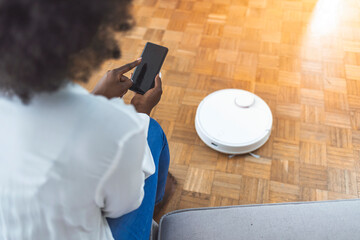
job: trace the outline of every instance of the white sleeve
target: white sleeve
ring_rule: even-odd
[[[147,178],[156,172],[154,161],[149,147],[148,144],[145,149],[145,156],[143,162],[142,168],[144,173],[145,173],[145,178]],[[150,118],[147,114],[141,113],[137,113],[136,112],[138,120],[142,123],[139,124],[144,126],[146,130],[145,133],[145,138],[147,138],[147,135],[149,127],[150,122]],[[114,98],[110,99],[110,101],[115,107],[119,108],[120,106],[124,107],[124,104],[123,99],[119,98]]]
[[[121,216],[138,208],[143,200],[144,192],[144,186],[145,174],[142,168],[143,162],[146,155],[147,140],[146,138],[147,128],[142,127],[130,132],[125,136],[124,136],[119,144],[117,153],[113,162],[98,184],[95,195],[95,202],[102,210],[105,217],[115,218]]]
[[[147,178],[153,174],[155,173],[155,166],[152,154],[151,155],[151,151],[148,145],[148,143],[145,149],[145,155],[142,167],[143,171],[145,174],[145,178]],[[138,114],[139,118],[140,118],[144,125],[146,129],[149,129],[150,119],[150,118],[147,114],[139,113]],[[148,130],[147,132],[146,130],[146,138],[147,136]]]

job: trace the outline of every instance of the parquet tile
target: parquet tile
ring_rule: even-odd
[[[360,159],[354,159],[354,154],[353,149],[348,149],[332,147],[328,146],[327,149],[327,156],[328,166],[330,167],[342,169],[354,169],[355,167],[356,161]]]
[[[300,100],[301,104],[305,104],[313,106],[322,107],[324,107],[324,92],[319,90],[307,89],[303,88],[301,89],[300,90]]]
[[[275,135],[276,139],[281,139],[286,140],[291,142],[295,142],[299,141],[300,128],[300,124],[299,121],[293,120],[286,118],[277,118],[274,124],[276,124],[275,127],[276,130]]]
[[[269,202],[269,180],[264,179],[260,178],[256,178],[243,176],[242,179],[240,187],[240,191],[239,204],[254,204],[254,203],[258,204],[265,203]]]
[[[276,107],[276,112],[277,116],[281,117],[285,117],[298,120],[301,116],[301,106],[300,104],[292,103],[278,103]]]
[[[301,121],[305,123],[312,123],[323,124],[325,121],[325,111],[323,107],[320,107],[309,105],[302,104],[301,107],[302,112],[301,113]]]
[[[278,86],[269,84],[256,83],[255,88],[255,93],[261,97],[262,98],[269,100],[275,100],[277,99],[278,91],[279,90]]]
[[[188,170],[183,189],[189,191],[201,193],[210,194],[212,189],[212,186],[214,178],[214,171],[201,169],[199,168],[190,167]]]
[[[352,195],[341,193],[329,191],[328,194],[328,200],[336,200],[347,199],[351,199],[358,198],[358,195]]]
[[[171,164],[169,168],[169,172],[170,170],[171,172],[176,179],[179,184],[180,186],[181,184],[181,189],[182,189],[186,179],[188,170],[189,169],[188,166],[180,164],[179,165],[175,164]]]
[[[184,190],[181,193],[180,201],[178,204],[177,209],[183,209],[192,208],[195,206],[201,207],[205,207],[210,206],[210,195],[208,194],[204,194],[196,192],[191,192]]]
[[[279,85],[285,86],[289,86],[298,87],[300,86],[301,78],[301,74],[297,72],[281,71],[279,73]]]
[[[215,170],[216,169],[218,157],[220,153],[210,149],[209,150],[207,146],[194,146],[190,162],[190,166],[194,166],[199,167],[203,169]]]
[[[176,120],[177,115],[179,111],[180,106],[178,104],[170,103],[171,104],[166,103],[162,103],[158,105],[154,112],[154,114],[164,120],[172,121]]]
[[[357,183],[358,195],[360,192],[360,179],[359,175],[360,171],[360,162],[358,162],[360,161],[356,162],[356,169],[357,179]],[[354,157],[355,156],[358,160],[360,157],[360,150],[359,150],[355,151]]]
[[[305,141],[309,140],[313,141],[322,142],[326,142],[328,138],[327,133],[328,135],[328,127],[324,125],[320,124],[304,123],[302,123],[300,127],[300,140]]]
[[[357,195],[358,192],[357,187],[356,173],[354,171],[339,169],[333,168],[329,168],[329,173],[328,177],[329,177],[328,181],[329,183],[328,187],[330,191],[341,193],[349,195]]]
[[[269,196],[269,200],[271,203],[282,202],[294,202],[299,201],[300,193],[300,187],[296,185],[288,184],[280,182],[272,181],[270,183]]]
[[[349,80],[351,79],[347,80],[347,91],[348,95],[351,95],[360,96],[360,81],[354,80]]]
[[[269,55],[274,56],[278,55],[280,51],[280,45],[276,39],[277,37],[278,36],[274,36],[264,33],[261,36],[263,41],[261,45],[260,52],[260,53]],[[277,61],[278,63],[276,64],[280,64],[280,56]]]
[[[271,168],[271,160],[269,159],[263,158],[257,159],[253,157],[246,157],[244,163],[244,167],[242,173],[242,175],[250,177],[261,178],[268,179],[270,178]]]
[[[352,96],[350,95],[348,96],[349,110],[351,111],[355,111],[359,112],[360,110],[360,97],[356,96]]]
[[[114,35],[121,45],[122,55],[120,60],[107,61],[95,72],[85,87],[90,90],[108,69],[114,68],[138,58],[146,42],[149,41],[169,47],[169,52],[161,71],[163,76],[163,95],[160,103],[151,114],[162,126],[168,138],[171,155],[170,171],[178,181],[177,190],[161,213],[184,208],[273,202],[314,201],[360,197],[360,6],[357,0],[337,1],[339,5],[332,19],[323,19],[324,12],[329,11],[335,1],[316,0],[134,0],[133,13],[136,25],[130,32]],[[244,155],[231,158],[208,148],[196,134],[194,122],[197,107],[201,100],[210,93],[223,88],[238,88],[254,92],[268,103],[273,115],[273,130],[269,141],[255,152],[260,158]],[[133,95],[129,92],[123,99],[128,103]]]
[[[210,206],[213,207],[226,206],[239,205],[239,200],[235,199],[228,198],[220,196],[218,196],[214,194],[212,194],[210,198]]]
[[[324,85],[323,76],[322,74],[309,72],[303,72],[301,76],[301,87],[304,88],[312,89],[317,90],[323,90]]]
[[[189,144],[195,144],[201,140],[196,137],[198,137],[195,130],[195,126],[190,126],[190,128],[188,124],[179,123],[175,123],[174,128],[172,132],[172,135],[170,139],[171,141],[184,143]]]
[[[220,172],[215,172],[214,180],[213,180],[211,193],[216,195],[217,196],[221,196],[226,198],[235,199],[239,199],[240,195],[240,190],[241,186],[242,176],[237,174],[233,174]]]
[[[352,131],[349,129],[345,128],[329,127],[328,129],[329,131],[328,136],[328,140],[327,145],[330,146],[341,148],[352,148]]]
[[[308,164],[318,165],[323,166],[327,166],[327,158],[326,145],[325,143],[321,143],[306,141],[301,141],[300,144],[300,159],[301,163]]]
[[[324,201],[329,199],[328,196],[329,195],[328,191],[317,189],[302,187],[301,190],[300,196],[303,201]]]
[[[256,82],[261,83],[270,84],[278,81],[278,74],[279,74],[277,69],[265,68],[258,68],[257,72],[256,81]]]
[[[324,86],[325,90],[327,90],[333,92],[340,92],[346,94],[347,92],[347,82],[345,79],[339,78],[325,78],[324,81]]]
[[[219,154],[217,161],[216,170],[222,172],[227,172],[227,168],[228,164],[229,156],[225,154]]]
[[[348,112],[325,112],[325,124],[329,126],[337,127],[342,128],[350,128],[351,126],[350,117]]]
[[[274,160],[272,161],[271,172],[271,180],[289,184],[298,185],[299,183],[299,163],[297,162],[286,160]]]
[[[306,164],[302,164],[300,167],[299,176],[300,185],[302,186],[319,189],[326,190],[327,190],[328,186],[328,172],[327,167],[315,165]]]
[[[299,143],[295,142],[290,142],[286,140],[282,140],[276,139],[272,144],[273,150],[273,154],[272,158],[275,160],[288,160],[298,162],[299,160]]]
[[[334,92],[325,91],[324,97],[325,103],[325,111],[334,112],[347,112],[348,110],[348,106],[347,97],[345,94]]]
[[[297,71],[298,71],[301,66],[301,60],[295,57],[290,54],[290,56],[288,56],[288,53],[282,53],[281,50],[283,49],[280,49],[280,55],[281,53],[280,60],[280,64],[279,69],[282,71],[290,72],[293,73]],[[293,51],[297,51],[299,49],[292,49],[292,46],[288,46],[291,47],[287,50]],[[281,44],[282,47],[285,47],[286,45]]]
[[[172,157],[173,155],[171,163],[175,164],[180,165],[188,166],[190,162],[191,156],[192,151],[194,146],[192,145],[181,143],[175,142],[169,146]]]
[[[344,60],[345,64],[353,65],[358,66],[360,65],[360,54],[356,52],[347,51],[345,52],[345,56]],[[351,28],[350,30],[352,30]]]
[[[352,65],[345,65],[345,67],[346,75],[347,79],[356,80],[360,81],[360,66]]]
[[[342,61],[340,63],[326,62],[324,62],[323,67],[325,77],[336,78],[345,78],[345,72],[344,67]]]
[[[299,92],[298,88],[285,86],[281,86],[279,89],[278,100],[277,98],[278,103],[289,103],[298,104],[299,102]]]
[[[352,143],[354,147],[355,148],[360,149],[360,131],[353,131],[352,134]]]

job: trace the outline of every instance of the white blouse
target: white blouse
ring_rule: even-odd
[[[78,85],[72,83],[52,94],[39,94],[32,99],[29,105],[25,105],[17,98],[10,99],[0,96],[0,240],[7,240],[61,240],[108,240],[113,238],[105,217],[119,217],[139,207],[143,198],[144,179],[155,172],[152,156],[147,144],[147,136],[149,117],[144,114],[138,114],[132,105],[125,105],[120,98],[109,100],[103,97],[92,95]]]

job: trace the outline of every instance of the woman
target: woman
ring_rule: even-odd
[[[139,64],[141,59],[108,72],[99,82],[91,95],[72,80],[86,81],[90,75],[104,60],[119,57],[121,53],[112,37],[113,30],[125,31],[131,27],[131,18],[128,13],[130,0],[80,0],[76,1],[62,0],[0,0],[0,190],[0,239],[45,239],[88,239],[148,239],[154,207],[163,197],[169,162],[169,153],[166,138],[161,128],[149,115],[153,107],[159,102],[162,92],[160,76],[155,78],[155,87],[143,95],[136,94],[129,105],[125,105],[121,98],[133,83],[124,74]]]

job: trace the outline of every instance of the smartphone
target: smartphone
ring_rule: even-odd
[[[131,81],[132,79],[133,84],[130,90],[141,94],[145,94],[148,90],[154,87],[155,77],[159,73],[168,51],[168,48],[148,42],[147,42],[141,56],[142,60],[140,64],[136,67],[133,75]]]

